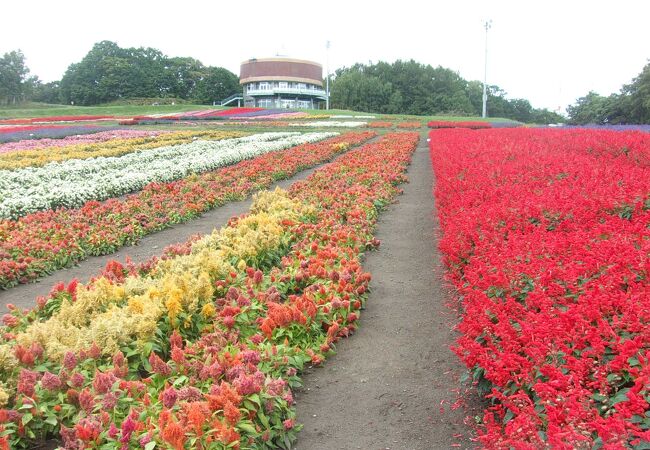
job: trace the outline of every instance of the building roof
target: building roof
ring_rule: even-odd
[[[321,64],[311,61],[289,58],[274,57],[276,58],[264,58],[250,59],[241,63],[240,76],[240,84],[261,81],[289,81],[309,83],[322,86],[322,81],[323,73]]]

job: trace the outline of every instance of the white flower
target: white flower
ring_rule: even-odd
[[[239,138],[216,141],[197,140],[189,143],[143,150],[116,157],[102,157],[83,159],[74,159],[50,163],[42,167],[29,167],[11,171],[0,170],[0,218],[15,218],[37,211],[61,207],[79,207],[89,200],[102,200],[139,190],[151,182],[168,182],[183,178],[193,173],[206,172],[269,152],[283,149],[305,143],[318,141],[333,136],[338,133],[263,133]]]

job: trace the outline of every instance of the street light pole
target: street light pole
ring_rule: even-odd
[[[330,110],[330,101],[329,80],[329,54],[330,42],[328,39],[326,42],[326,110]]]
[[[483,92],[482,115],[483,119],[487,117],[487,65],[488,43],[488,31],[491,27],[492,20],[486,20],[484,25],[485,29],[485,56],[484,75]]]

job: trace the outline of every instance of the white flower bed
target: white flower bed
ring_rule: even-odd
[[[199,140],[189,143],[146,150],[115,157],[103,157],[83,159],[75,159],[51,163],[41,167],[32,167],[16,170],[0,170],[0,218],[16,218],[33,212],[61,207],[78,207],[90,200],[102,200],[139,190],[151,182],[168,182],[183,178],[190,174],[209,171],[272,151],[279,150],[306,143],[319,141],[339,133],[263,133],[239,138],[216,141],[205,141]]]
[[[367,125],[367,122],[363,121],[313,121],[315,122],[292,123],[291,126],[314,127],[336,127],[347,128],[362,127]]]

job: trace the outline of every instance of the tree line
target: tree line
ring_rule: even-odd
[[[191,57],[168,57],[155,48],[122,48],[112,41],[103,41],[96,44],[80,62],[71,64],[60,81],[44,83],[31,73],[25,62],[25,55],[19,50],[6,53],[0,58],[0,104],[13,104],[31,101],[59,104],[95,105],[113,101],[137,98],[174,98],[201,104],[209,104],[223,99],[240,90],[237,76],[225,68],[208,66]],[[362,64],[336,70],[331,83],[331,105],[336,108],[379,113],[394,113],[418,115],[450,114],[464,116],[481,116],[483,84],[478,80],[468,81],[452,70],[439,66],[424,65],[413,60],[405,61],[399,60],[391,64],[386,62]],[[650,62],[631,83],[623,86],[620,92],[606,97],[592,91],[567,108],[569,122],[575,124],[598,123],[650,123]],[[546,109],[533,108],[528,100],[520,98],[510,99],[505,91],[496,85],[489,85],[487,107],[489,117],[502,117],[529,123],[561,123],[565,118]]]
[[[623,85],[619,93],[615,93],[608,96],[603,96],[593,91],[578,99],[575,104],[568,107],[567,112],[570,123],[579,125],[592,123],[599,124],[650,124],[650,62],[644,67],[639,75],[632,80],[630,84]]]
[[[483,84],[479,81],[467,81],[456,72],[441,66],[435,67],[419,63],[413,60],[405,61],[399,60],[393,63],[379,62],[375,64],[356,64],[351,67],[338,69],[331,83],[331,105],[336,108],[381,113],[395,113],[419,115],[449,114],[464,116],[481,116],[482,109]],[[563,117],[546,109],[534,109],[527,99],[508,99],[504,90],[495,85],[488,85],[487,113],[491,117],[502,117],[529,123],[555,123],[563,121]]]
[[[137,98],[173,98],[186,100],[200,104],[210,104],[214,101],[221,100],[240,90],[237,75],[221,67],[206,66],[196,59],[188,57],[168,57],[155,48],[122,48],[112,41],[103,41],[96,44],[80,62],[71,64],[60,81],[43,83],[36,77],[29,77],[22,52],[16,51],[4,55],[0,62],[0,103],[14,103],[28,100],[52,103],[83,105],[95,105],[113,101]]]

